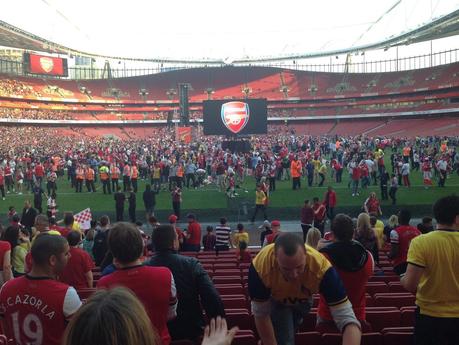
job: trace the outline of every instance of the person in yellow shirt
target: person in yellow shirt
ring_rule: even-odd
[[[405,275],[401,275],[401,285],[410,292],[416,293],[416,302],[417,306],[415,328],[415,343],[423,345],[450,344],[459,344],[459,256],[458,252],[459,244],[459,196],[451,195],[440,199],[433,205],[433,211],[437,224],[436,230],[413,238],[410,245],[407,257],[408,266]]]
[[[250,223],[254,223],[258,211],[262,211],[265,221],[267,218],[266,207],[266,203],[267,197],[265,193],[262,189],[262,185],[257,185],[256,189],[255,200],[255,210]]]
[[[322,162],[320,166],[318,172],[320,179],[321,179],[318,186],[321,187],[323,186],[327,172],[327,169],[326,162]]]
[[[312,294],[321,293],[330,309],[334,321],[337,327],[343,334],[342,345],[360,344],[361,334],[361,326],[354,313],[343,284],[336,270],[323,255],[311,247],[304,244],[302,238],[292,233],[284,233],[276,239],[275,243],[265,246],[257,255],[249,268],[248,281],[248,287],[255,324],[263,344],[291,345],[295,343],[295,331],[303,321],[303,317],[309,313],[311,306]]]
[[[373,212],[370,217],[370,222],[371,226],[375,233],[377,240],[378,251],[379,250],[380,250],[384,247],[385,243],[384,234],[384,224],[381,220],[377,219],[376,215]]]
[[[233,235],[232,243],[234,248],[239,248],[239,243],[241,242],[245,242],[248,246],[249,242],[249,235],[247,231],[245,231],[243,224],[239,223],[238,225],[237,223],[237,232],[234,232]]]
[[[320,160],[318,159],[314,159],[313,158],[312,163],[314,167],[314,183],[316,184],[318,183],[319,171],[321,164]]]

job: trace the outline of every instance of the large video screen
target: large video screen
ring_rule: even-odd
[[[203,102],[203,126],[205,135],[220,135],[233,136],[253,134],[267,134],[267,103],[266,99],[246,99],[244,100],[209,100]]]
[[[25,72],[27,73],[45,75],[49,75],[67,77],[68,75],[67,59],[42,55],[28,53],[24,53],[24,62]]]

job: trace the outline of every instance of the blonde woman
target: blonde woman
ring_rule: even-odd
[[[126,288],[119,287],[109,290],[98,290],[73,317],[66,330],[62,344],[67,345],[160,345],[161,341],[156,331],[151,326],[150,320],[141,302]],[[229,345],[234,337],[237,327],[228,331],[226,321],[219,317],[210,321],[210,325],[205,330],[202,345]]]
[[[355,236],[355,240],[361,243],[367,250],[371,252],[376,262],[380,263],[379,262],[378,242],[376,234],[371,225],[369,213],[360,213],[357,219],[357,222]]]
[[[306,237],[306,244],[314,248],[314,249],[318,249],[319,243],[321,239],[322,239],[320,230],[314,227],[313,227],[309,229],[309,230]]]
[[[390,232],[395,229],[399,225],[398,216],[393,214],[393,215],[390,216],[387,223],[384,228],[384,233],[385,241],[388,242],[390,241]]]

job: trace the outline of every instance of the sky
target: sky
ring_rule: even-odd
[[[288,1],[230,0],[191,0],[132,0],[128,1],[114,0],[15,0],[3,5],[0,14],[1,20],[44,38],[81,51],[109,56],[145,58],[200,59],[219,59],[227,61],[243,58],[254,58],[326,51],[357,46],[376,42],[415,28],[436,18],[459,9],[459,0],[322,0],[318,1],[302,0]]]

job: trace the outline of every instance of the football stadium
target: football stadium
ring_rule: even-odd
[[[415,344],[459,345],[459,76],[459,2],[450,0],[324,1],[319,4],[297,1],[286,4],[235,0],[230,3],[135,0],[129,3],[81,0],[77,5],[55,0],[19,0],[0,11],[0,239],[0,339],[2,344],[251,345]]]

